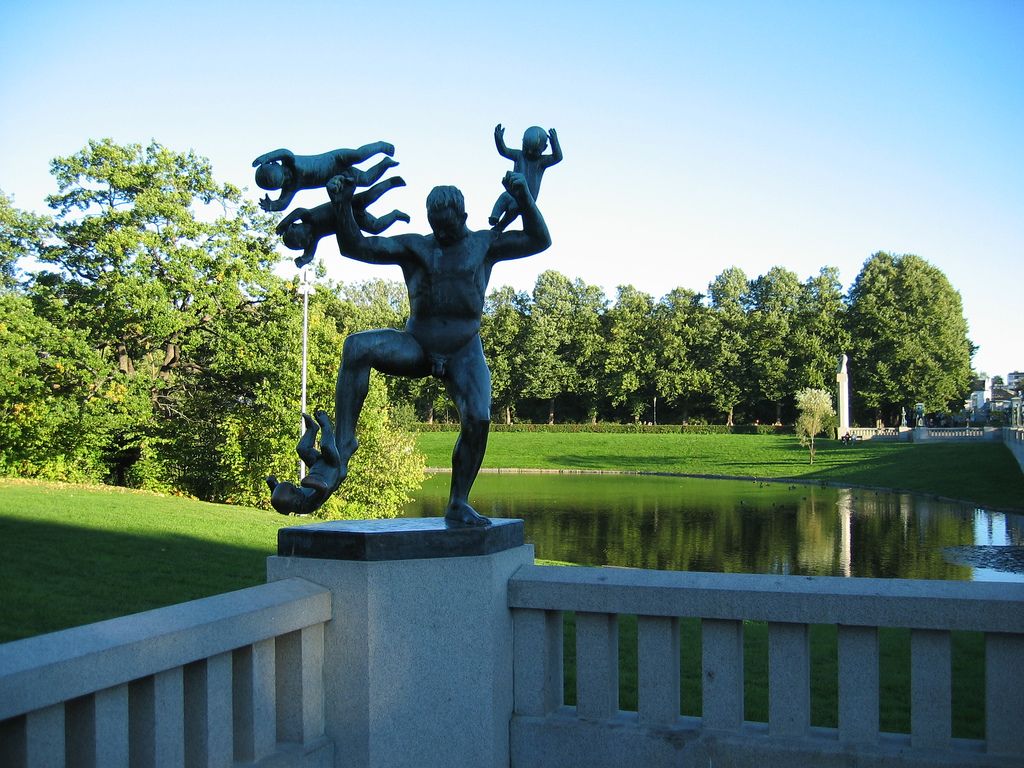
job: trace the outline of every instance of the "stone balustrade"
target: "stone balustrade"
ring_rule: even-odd
[[[517,572],[508,586],[515,627],[515,707],[512,726],[513,766],[716,765],[999,766],[1020,765],[1024,743],[1024,585],[983,583],[665,572],[624,569],[527,566]],[[977,742],[951,737],[951,629],[985,632],[986,739]],[[907,736],[879,732],[879,627],[911,628],[911,733]],[[838,626],[838,729],[810,727],[810,664],[808,634],[811,623]],[[767,621],[769,649],[768,726],[744,722],[743,621]],[[680,644],[679,617],[701,619],[702,717],[680,717]],[[618,711],[618,616],[625,614],[638,616],[638,713]],[[565,611],[576,612],[576,707],[563,706],[562,616]]]
[[[226,767],[239,764],[323,767],[334,765],[333,744],[323,736],[323,626],[331,617],[330,595],[323,587],[298,579],[287,580],[0,645],[0,764],[6,768],[55,768],[78,765],[112,768],[119,766],[186,766]]]
[[[1024,584],[671,572],[610,568],[532,566],[532,547],[514,538],[495,544],[480,533],[479,554],[458,554],[444,536],[434,553],[408,553],[404,538],[381,560],[334,559],[324,543],[337,532],[324,525],[292,530],[308,553],[281,537],[278,556],[269,559],[267,585],[0,645],[0,766],[16,768],[75,766],[258,766],[265,768],[512,766],[779,766],[1019,767],[1024,736]],[[984,632],[985,738],[967,740],[952,737],[951,630]],[[880,732],[879,630],[890,626],[911,630],[910,734]],[[809,627],[823,623],[838,627],[838,728],[811,727]],[[768,723],[744,720],[744,631],[749,620],[768,623]],[[701,717],[680,717],[680,660],[695,649],[681,647],[680,618],[700,619]],[[638,712],[620,712],[618,620],[622,615],[637,616]],[[563,614],[575,612],[576,706],[564,706]],[[367,536],[394,536],[383,526],[369,526]],[[359,557],[379,557],[369,545]]]
[[[1018,427],[1002,428],[1002,436],[1004,444],[1007,446],[1017,461],[1023,473],[1024,471],[1024,428]]]

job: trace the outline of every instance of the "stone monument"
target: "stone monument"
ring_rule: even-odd
[[[398,211],[376,220],[364,208],[397,183],[377,182],[388,168],[395,166],[393,145],[381,142],[304,157],[282,148],[256,158],[257,183],[265,189],[281,189],[280,199],[260,201],[265,210],[283,211],[297,190],[325,187],[330,202],[322,207],[290,213],[278,227],[289,247],[305,251],[298,261],[308,263],[319,238],[333,232],[343,256],[371,264],[390,264],[401,267],[409,294],[410,314],[404,330],[380,329],[351,334],[345,341],[336,386],[334,425],[325,411],[317,411],[315,420],[303,415],[307,428],[296,449],[309,470],[299,486],[268,477],[272,504],[281,513],[311,513],[320,507],[346,478],[349,460],[357,447],[355,428],[368,389],[370,370],[419,378],[433,375],[444,384],[460,415],[460,433],[453,451],[451,489],[444,519],[449,526],[487,526],[490,521],[471,508],[468,498],[485,453],[490,420],[491,381],[479,334],[486,289],[495,263],[537,254],[551,246],[551,238],[534,198],[544,169],[562,159],[555,130],[539,138],[531,127],[523,151],[505,150],[515,161],[515,170],[504,175],[501,217],[490,230],[469,231],[463,195],[455,186],[436,186],[427,197],[427,217],[432,233],[365,238],[361,231],[380,232],[395,221],[408,219]],[[353,166],[379,153],[388,156],[367,172]],[[522,217],[522,230],[504,230],[514,217]],[[541,154],[550,137],[553,154]],[[372,186],[368,193],[355,194],[356,187]]]
[[[850,434],[850,417],[849,384],[847,369],[847,354],[842,354],[839,360],[836,378],[838,385],[838,412],[839,424],[837,430],[837,438],[841,439]]]

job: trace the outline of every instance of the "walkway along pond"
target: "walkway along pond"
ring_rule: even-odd
[[[756,481],[716,480],[641,475],[483,474],[475,482],[473,500],[481,514],[499,517],[522,517],[526,522],[526,540],[535,545],[537,558],[587,565],[609,565],[664,570],[966,580],[1024,581],[1014,561],[991,556],[978,568],[975,546],[1024,546],[1024,517],[911,494]],[[443,515],[450,476],[442,473],[430,476],[404,514],[411,517]]]

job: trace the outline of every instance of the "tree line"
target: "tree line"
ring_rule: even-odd
[[[302,307],[299,283],[278,276],[275,225],[232,185],[216,182],[208,160],[191,152],[101,140],[50,164],[58,190],[48,198],[50,217],[22,211],[0,193],[0,473],[95,480],[188,493],[207,500],[266,503],[265,474],[291,477],[296,471],[294,445],[299,433]],[[922,401],[930,411],[957,410],[970,384],[972,348],[958,295],[941,271],[915,255],[872,254],[847,292],[830,266],[803,280],[782,266],[750,279],[736,266],[725,270],[701,293],[677,287],[658,299],[626,284],[611,299],[598,287],[550,270],[540,275],[531,293],[498,286],[488,295],[481,333],[492,373],[494,421],[793,423],[795,393],[808,387],[833,390],[838,356],[847,353],[856,421],[895,423],[901,408]],[[343,338],[353,331],[404,324],[408,300],[402,283],[377,280],[349,285],[326,281],[321,270],[309,306],[309,403],[330,408]],[[374,381],[366,425],[376,436],[356,454],[379,484],[402,476],[413,484],[418,467],[401,463],[412,451],[395,426],[456,417],[437,379]],[[403,490],[380,484],[374,492],[402,497]],[[348,504],[367,503],[353,484]]]

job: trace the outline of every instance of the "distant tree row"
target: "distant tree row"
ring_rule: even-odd
[[[92,141],[81,151],[50,164],[59,191],[48,198],[52,218],[21,211],[0,193],[0,473],[99,480],[183,492],[209,500],[265,503],[264,475],[294,476],[299,420],[302,306],[298,283],[277,277],[273,220],[258,211],[235,186],[215,182],[207,159],[163,148]],[[970,382],[971,345],[958,294],[939,270],[918,257],[879,253],[870,257],[846,293],[830,266],[803,281],[781,266],[751,280],[735,266],[716,276],[704,294],[678,287],[658,299],[625,284],[611,301],[600,288],[549,270],[540,275],[531,294],[500,286],[488,296],[481,334],[492,372],[494,421],[751,422],[794,422],[794,395],[807,387],[834,390],[837,359],[846,352],[858,422],[896,422],[901,408],[922,401],[930,411],[958,410]],[[345,334],[368,328],[401,326],[408,308],[404,285],[394,281],[333,285],[321,276],[309,303],[309,408],[332,408],[334,379]],[[379,496],[414,482],[416,466],[396,469],[390,458],[409,454],[390,425],[456,417],[439,381],[396,379],[375,383],[368,416],[382,431],[357,454]],[[349,505],[364,503],[352,482]]]
[[[657,299],[629,285],[620,287],[613,302],[598,288],[549,270],[539,276],[531,295],[504,286],[489,294],[482,337],[492,370],[495,419],[534,421],[630,420],[669,423],[704,421],[719,423],[793,423],[795,393],[806,388],[834,389],[839,355],[848,354],[856,420],[864,424],[897,423],[902,408],[923,401],[929,411],[959,411],[970,385],[972,348],[959,297],[942,272],[919,257],[877,253],[868,259],[849,292],[844,294],[836,269],[827,266],[804,281],[779,266],[751,280],[736,266],[725,270],[712,281],[705,295],[679,287]],[[428,417],[433,403],[420,400],[419,411]]]

